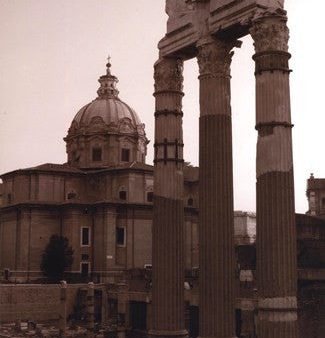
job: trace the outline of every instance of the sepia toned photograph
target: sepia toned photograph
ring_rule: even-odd
[[[83,338],[325,338],[325,207],[324,110],[325,46],[323,42],[325,4],[319,0],[0,0],[0,338],[38,337]]]

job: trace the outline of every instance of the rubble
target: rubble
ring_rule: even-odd
[[[31,322],[19,322],[18,326],[18,321],[15,323],[7,323],[0,325],[0,338],[14,338],[29,337],[52,338],[59,338],[60,336],[59,329],[52,325],[42,323],[42,324]],[[68,338],[87,338],[87,331],[86,327],[72,323],[72,325],[67,327],[66,331],[63,337]],[[103,327],[99,326],[96,333],[94,332],[93,338],[103,338],[108,336],[108,334],[111,330],[107,327]]]

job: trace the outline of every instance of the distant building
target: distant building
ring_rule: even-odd
[[[307,189],[306,193],[308,201],[309,209],[306,213],[314,216],[325,217],[325,178],[315,178],[313,174],[311,174],[309,179],[307,181]]]
[[[251,244],[255,243],[256,237],[256,214],[252,212],[235,211],[234,216],[234,224],[235,244],[238,245],[244,245]]]

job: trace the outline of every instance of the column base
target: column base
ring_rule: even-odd
[[[160,338],[174,338],[172,337],[181,338],[187,338],[188,336],[188,331],[186,330],[175,331],[159,330],[149,330],[148,333],[148,337],[153,338],[155,337]]]

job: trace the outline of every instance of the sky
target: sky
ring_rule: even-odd
[[[104,74],[108,53],[111,57],[112,73],[119,78],[118,88],[120,92],[120,98],[135,109],[146,127],[147,136],[151,141],[148,147],[147,163],[152,164],[153,156],[154,124],[153,65],[158,57],[157,43],[165,35],[167,18],[164,0],[0,0],[0,173],[47,163],[62,163],[66,161],[65,144],[63,140],[73,118],[81,107],[96,98],[99,76]],[[324,62],[325,47],[323,42],[325,5],[323,0],[285,0],[285,8],[288,12],[290,35],[289,50],[292,55],[290,67],[293,71],[290,76],[293,131],[296,212],[306,212],[308,208],[305,192],[307,179],[312,172],[318,178],[325,177],[325,160],[323,156],[325,129],[325,113],[323,104],[325,71]],[[255,166],[257,134],[255,128],[255,92],[254,63],[251,57],[254,53],[251,37],[245,37],[241,48],[235,50],[232,65],[233,158],[234,164],[234,202],[236,210],[255,211]],[[184,147],[185,161],[198,165],[198,136],[199,96],[198,67],[195,59],[185,62],[183,107],[184,115]]]

